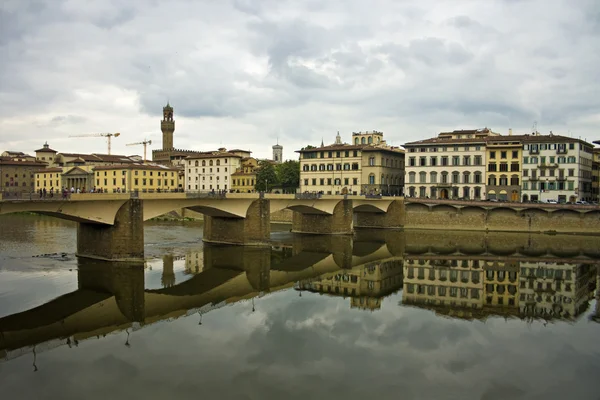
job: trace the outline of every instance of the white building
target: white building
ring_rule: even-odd
[[[185,179],[184,190],[190,192],[206,192],[228,190],[231,188],[231,174],[237,170],[241,165],[241,158],[251,155],[249,151],[239,150],[234,150],[228,151],[224,148],[220,148],[218,151],[202,153],[187,157],[185,163]]]
[[[573,202],[579,200],[592,200],[592,179],[593,145],[581,140],[553,134],[541,135],[537,133],[521,136],[523,144],[523,160],[522,195],[523,201],[541,201],[554,200],[560,202]]]
[[[457,130],[450,132],[442,132],[436,137],[404,144],[406,151],[406,172],[405,195],[412,197],[450,199],[462,198],[469,199],[484,199],[486,183],[486,138],[500,135],[487,128],[474,130]]]

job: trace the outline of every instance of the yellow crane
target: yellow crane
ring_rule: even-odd
[[[152,144],[152,140],[145,140],[141,142],[132,143],[125,145],[128,146],[139,145],[143,145],[144,147],[144,162],[146,162],[147,146]]]
[[[120,136],[120,133],[91,133],[93,134],[74,135],[68,136],[71,137],[107,137],[108,143],[108,153],[110,156],[111,152],[111,139],[113,136],[116,137]]]

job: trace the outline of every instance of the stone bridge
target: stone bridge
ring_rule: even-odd
[[[362,196],[321,196],[317,198],[297,198],[293,195],[228,194],[222,197],[193,193],[164,193],[108,194],[73,194],[69,200],[0,200],[0,214],[19,212],[32,212],[78,221],[77,252],[79,256],[116,261],[142,261],[144,257],[143,222],[177,209],[186,208],[205,214],[203,241],[214,243],[259,246],[268,245],[270,240],[270,214],[285,209],[293,210],[292,232],[327,235],[348,235],[361,228],[418,229],[461,231],[495,231],[600,234],[600,208],[595,206],[436,200],[395,197],[366,198]]]
[[[144,257],[143,245],[144,241],[143,222],[174,210],[187,208],[205,215],[203,240],[211,243],[248,245],[268,245],[270,238],[270,214],[283,209],[293,210],[292,231],[298,233],[321,234],[352,234],[354,228],[366,227],[375,228],[401,228],[404,222],[402,198],[382,198],[368,199],[358,196],[323,196],[317,199],[298,199],[293,195],[228,194],[224,196],[189,193],[165,193],[109,194],[88,193],[84,194],[72,194],[67,201],[59,198],[42,200],[0,200],[0,215],[18,212],[33,212],[78,222],[77,245],[78,256],[115,261],[142,261]]]

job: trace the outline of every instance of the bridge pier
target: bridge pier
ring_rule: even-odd
[[[215,216],[204,215],[204,228],[203,241],[211,243],[243,245],[254,245],[261,246],[268,245],[270,241],[270,205],[268,200],[263,199],[259,199],[252,202],[247,211],[246,218],[242,218]]]
[[[352,234],[353,230],[353,213],[352,200],[341,200],[336,205],[331,215],[322,213],[301,213],[296,211],[293,213],[292,232],[296,233],[319,234]]]
[[[114,221],[114,225],[108,225],[93,223],[79,222],[77,232],[77,256],[95,259],[111,261],[144,262],[144,242],[143,209],[142,201],[138,199],[131,199],[124,203],[118,211]]]
[[[354,226],[356,228],[376,229],[380,228],[385,229],[400,229],[404,227],[406,219],[405,216],[405,210],[403,202],[397,200],[390,203],[387,212],[363,212],[355,210],[355,214],[356,222]]]

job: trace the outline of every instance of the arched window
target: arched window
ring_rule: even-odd
[[[442,173],[442,178],[441,183],[445,184],[449,183],[448,180],[448,172],[444,171]]]
[[[466,184],[470,183],[470,172],[466,171],[464,172],[463,173],[463,183],[467,183]]]
[[[195,166],[199,166],[199,163],[196,159],[195,164]]]
[[[488,180],[488,185],[492,186],[496,186],[496,179],[495,175],[489,175]]]
[[[375,175],[371,173],[368,178],[369,180],[368,179],[369,184],[375,184]]]
[[[359,143],[359,138],[357,138],[359,137],[355,138],[355,144],[358,145]]]
[[[333,164],[327,164],[327,170],[329,171],[333,171],[334,167],[333,168]]]
[[[361,139],[361,144],[366,144],[365,139],[363,136]]]
[[[460,176],[459,172],[455,171],[452,174],[452,183],[459,183]]]
[[[381,176],[380,182],[381,184],[385,184],[385,178],[383,174]]]
[[[517,175],[511,175],[511,180],[510,184],[513,185],[519,185],[519,176]]]
[[[216,165],[219,166],[220,164],[220,160],[216,160]]]
[[[213,166],[213,160],[209,160],[209,166]]]
[[[369,137],[368,138],[368,144],[372,144],[373,140],[371,136]]]
[[[410,172],[409,175],[409,183],[415,183],[416,173],[414,172]]]
[[[202,166],[206,166],[206,162],[204,159],[202,162]]]
[[[500,177],[499,184],[504,186],[507,185],[508,185],[508,177],[505,175],[501,175]]]

